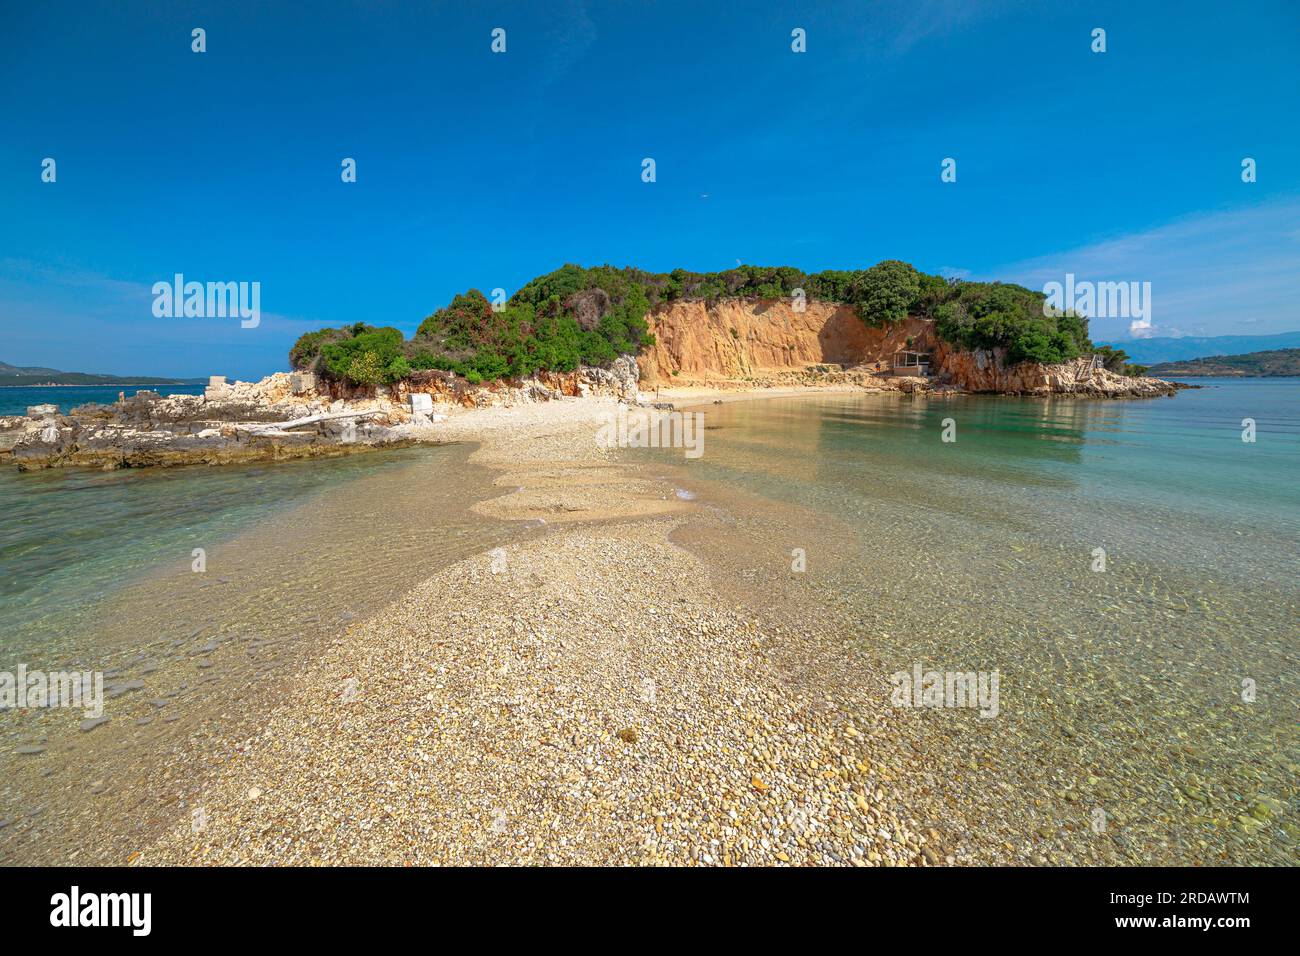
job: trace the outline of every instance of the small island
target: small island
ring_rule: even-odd
[[[1120,350],[1091,343],[1086,317],[1047,309],[1044,294],[1015,284],[968,282],[929,275],[900,260],[888,260],[864,270],[805,273],[793,268],[744,266],[718,273],[652,273],[629,267],[567,265],[530,281],[507,300],[470,289],[424,319],[409,340],[398,328],[360,322],[303,334],[289,351],[290,369],[248,384],[213,375],[202,395],[166,395],[144,391],[110,404],[87,403],[64,414],[53,404],[32,405],[25,417],[0,418],[0,453],[24,471],[67,466],[119,468],[339,456],[376,448],[446,441],[455,426],[447,419],[465,409],[514,406],[565,399],[590,399],[659,409],[724,391],[832,389],[921,395],[954,393],[1132,398],[1168,396],[1184,386],[1148,376]]]

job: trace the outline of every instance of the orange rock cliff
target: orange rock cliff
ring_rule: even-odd
[[[810,300],[800,312],[789,299],[724,299],[715,301],[679,301],[653,310],[646,318],[656,342],[638,356],[642,388],[680,384],[723,384],[778,379],[827,365],[888,372],[894,353],[904,348],[931,354],[934,382],[964,391],[1024,394],[1077,393],[1119,397],[1170,394],[1176,386],[1156,379],[1135,379],[1092,368],[1089,357],[1053,366],[1032,363],[1007,364],[1004,349],[965,351],[938,339],[931,320],[912,317],[886,329],[865,326],[851,305]]]

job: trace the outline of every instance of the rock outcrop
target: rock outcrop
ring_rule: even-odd
[[[732,383],[748,386],[845,384],[910,391],[936,389],[1007,394],[1074,394],[1099,397],[1146,397],[1171,394],[1180,386],[1157,379],[1126,377],[1095,368],[1087,357],[1063,365],[1007,364],[1004,349],[973,352],[957,349],[938,339],[930,320],[912,317],[886,329],[865,327],[851,306],[809,300],[801,311],[790,300],[680,301],[653,311],[647,319],[656,342],[638,358],[645,385],[718,385]],[[890,374],[894,353],[906,349],[931,354],[930,378],[901,377]]]
[[[607,369],[584,368],[572,373],[544,373],[533,378],[471,385],[449,372],[422,372],[392,386],[360,387],[326,381],[308,373],[277,373],[255,383],[233,382],[215,376],[202,395],[163,396],[146,390],[108,405],[88,404],[61,415],[56,406],[32,406],[27,417],[0,417],[0,460],[10,459],[21,470],[76,466],[115,468],[227,463],[345,455],[377,448],[391,448],[419,441],[438,441],[437,425],[453,408],[516,404],[590,395],[612,396],[628,402],[638,401],[636,361],[625,355]],[[431,400],[412,403],[412,393],[425,393]],[[421,409],[418,419],[412,409],[416,403]]]
[[[0,442],[0,453],[6,453],[21,470],[69,466],[87,466],[107,469],[190,464],[211,464],[342,455],[374,447],[398,445],[411,440],[391,426],[399,423],[385,408],[331,408],[316,397],[294,395],[288,374],[278,373],[259,382],[215,385],[204,394],[163,396],[144,390],[110,405],[90,404],[77,407],[67,414],[49,413],[9,422],[8,441]],[[282,427],[287,421],[295,430]]]
[[[612,363],[609,369],[582,367],[572,373],[541,372],[527,379],[505,379],[472,385],[463,378],[445,371],[420,371],[394,385],[382,388],[380,392],[401,405],[408,405],[411,392],[429,394],[435,401],[469,408],[509,405],[573,397],[608,396],[630,403],[637,401],[639,375],[636,360],[631,356],[621,356]],[[375,391],[334,381],[317,386],[334,399],[355,400]]]
[[[1034,363],[1006,364],[1005,349],[967,351],[954,349],[939,341],[934,347],[933,354],[937,381],[967,392],[1030,395],[1065,394],[1109,398],[1154,397],[1173,394],[1180,386],[1160,379],[1124,376],[1094,366],[1090,358],[1080,358],[1068,363],[1049,365]]]

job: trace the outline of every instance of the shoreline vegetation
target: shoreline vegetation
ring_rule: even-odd
[[[202,395],[159,396],[146,390],[111,404],[88,404],[64,413],[54,404],[31,406],[27,416],[0,417],[0,457],[26,470],[71,466],[110,468],[211,464],[344,455],[371,449],[444,441],[448,422],[467,408],[610,396],[635,407],[662,404],[664,388],[758,389],[843,387],[914,395],[958,392],[1119,398],[1168,396],[1186,385],[1144,376],[1122,351],[1090,343],[1086,318],[1045,308],[1045,295],[1011,284],[963,282],[920,273],[908,264],[891,259],[865,270],[806,274],[794,269],[749,267],[707,274],[568,265],[526,284],[508,300],[471,289],[425,319],[409,341],[397,329],[360,323],[304,334],[289,352],[293,373],[277,373],[256,383],[230,382],[215,375]]]

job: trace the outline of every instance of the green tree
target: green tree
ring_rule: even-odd
[[[920,290],[920,285],[916,269],[909,264],[898,260],[886,260],[870,268],[859,277],[850,293],[861,319],[869,326],[883,326],[900,322],[906,318],[908,308],[917,297]]]
[[[389,370],[393,362],[402,353],[403,337],[400,331],[392,327],[374,328],[358,324],[351,328],[364,330],[347,338],[324,345],[320,351],[320,363],[324,371],[332,377],[360,384],[373,385],[396,380]]]

